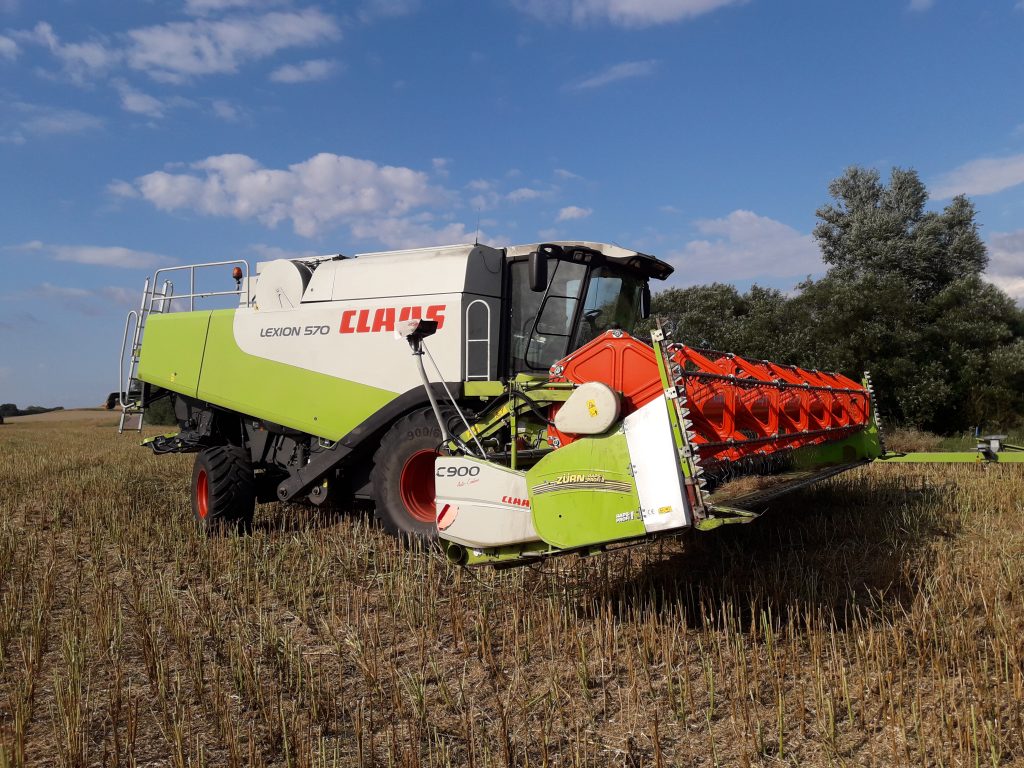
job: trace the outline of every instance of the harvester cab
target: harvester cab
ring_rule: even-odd
[[[253,276],[244,260],[161,269],[146,283],[140,308],[128,315],[123,339],[119,393],[123,425],[157,399],[170,398],[179,430],[143,441],[156,453],[193,452],[192,507],[199,525],[209,529],[248,527],[257,502],[372,503],[380,525],[395,535],[441,540],[451,561],[463,564],[513,565],[564,552],[588,553],[690,530],[755,519],[765,500],[878,458],[914,460],[883,453],[870,381],[685,346],[660,322],[644,341],[639,327],[650,311],[650,280],[668,278],[673,267],[651,256],[609,244],[575,241],[495,248],[473,244],[359,255],[276,260],[257,265]],[[197,274],[231,276],[235,289],[199,285]],[[991,454],[1002,461],[1024,456],[1001,443]],[[176,294],[173,281],[187,281],[188,291]],[[235,305],[210,309],[210,300]]]

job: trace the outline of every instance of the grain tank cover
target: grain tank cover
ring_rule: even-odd
[[[503,252],[485,245],[466,244],[459,245],[385,252],[357,254],[354,258],[323,263],[318,266],[304,296],[304,302],[336,300],[372,300],[389,296],[412,295],[433,295],[467,293],[496,297],[500,294]]]
[[[313,274],[313,268],[308,262],[279,259],[265,264],[260,271],[255,288],[255,306],[262,312],[270,312],[295,309],[301,304],[304,292]]]

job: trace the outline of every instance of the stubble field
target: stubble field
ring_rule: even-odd
[[[848,474],[777,504],[754,525],[653,544],[591,559],[563,558],[534,569],[468,572],[450,567],[436,552],[405,551],[362,518],[273,505],[261,508],[253,536],[206,539],[192,525],[188,493],[191,457],[151,457],[132,436],[118,437],[108,413],[77,418],[15,419],[0,428],[0,765],[131,766],[531,766],[1024,765],[1024,467],[872,467]]]

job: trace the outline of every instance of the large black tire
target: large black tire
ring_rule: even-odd
[[[226,531],[247,531],[251,528],[254,512],[256,492],[255,478],[248,451],[242,447],[226,445],[205,449],[196,455],[192,478],[192,510],[197,523],[206,533],[218,533]]]
[[[409,413],[397,420],[383,437],[374,457],[374,465],[371,476],[375,506],[375,516],[383,528],[393,535],[423,541],[436,539],[437,533],[434,503],[434,459],[442,440],[442,433],[431,408],[426,408]]]

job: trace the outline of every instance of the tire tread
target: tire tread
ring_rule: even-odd
[[[195,517],[208,532],[220,527],[238,530],[247,530],[251,525],[255,502],[255,480],[248,450],[241,446],[223,445],[206,449],[197,455],[196,466],[193,475],[193,504],[195,504],[195,484],[200,464],[205,465],[209,487],[209,510],[206,520],[199,520],[197,511],[194,506]]]
[[[407,434],[413,430],[424,428],[436,433],[435,446],[441,444],[441,432],[433,412],[429,407],[411,412],[399,418],[383,436],[373,458],[374,465],[371,475],[374,499],[374,516],[383,529],[395,536],[423,540],[433,540],[436,536],[436,528],[410,518],[405,512],[395,478],[400,477],[402,467],[409,454],[401,449],[411,442]]]

